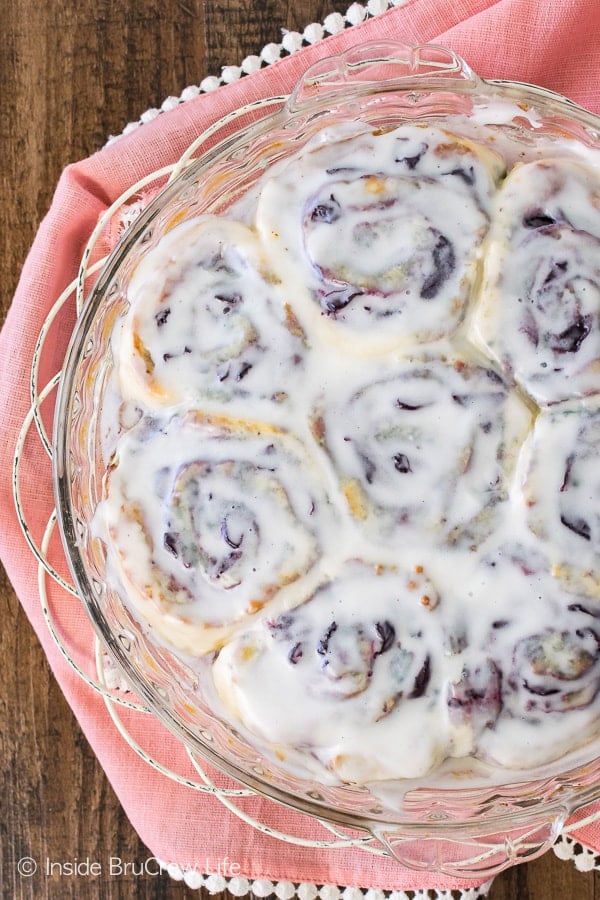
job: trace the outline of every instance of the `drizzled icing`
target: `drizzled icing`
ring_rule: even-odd
[[[600,190],[597,174],[570,159],[538,161],[515,167],[496,196],[496,210],[485,254],[483,289],[474,319],[474,333],[488,351],[536,401],[543,405],[596,392],[600,375]]]
[[[205,215],[174,226],[141,260],[127,288],[129,307],[113,333],[112,346],[120,405],[97,527],[107,547],[108,576],[159,638],[182,653],[198,672],[216,713],[277,760],[323,776],[356,783],[425,776],[449,758],[469,758],[522,771],[545,765],[596,737],[600,729],[600,497],[595,462],[600,448],[597,243],[600,239],[600,164],[594,153],[541,137],[518,162],[514,137],[502,142],[498,129],[458,119],[443,126],[421,123],[376,131],[361,123],[325,128],[292,158],[279,163],[224,217]]]
[[[513,470],[515,454],[531,423],[531,411],[495,371],[450,358],[398,362],[393,378],[371,381],[338,403],[325,400],[314,425],[336,467],[352,516],[372,538],[396,545],[400,542],[418,547],[424,542],[451,543],[462,540],[479,542],[493,527],[496,506],[507,497],[509,477]],[[452,428],[443,430],[443,446],[440,446],[441,424],[452,421]]]
[[[431,653],[436,641],[423,640],[422,633],[440,627],[440,619],[421,602],[409,578],[402,580],[395,571],[377,571],[357,563],[348,563],[333,580],[320,587],[308,601],[294,611],[266,621],[264,627],[250,631],[224,649],[214,668],[217,685],[229,704],[252,730],[261,732],[284,696],[296,714],[285,716],[278,730],[278,742],[294,746],[305,745],[310,735],[319,735],[324,763],[338,775],[355,780],[359,770],[364,781],[372,777],[395,777],[399,764],[408,776],[420,772],[424,755],[430,765],[443,759],[437,735],[427,728],[436,697],[431,688],[432,667],[436,674],[437,664]],[[421,734],[419,755],[415,756],[412,744],[399,745],[397,737],[399,727]],[[246,672],[243,682],[229,677],[232,669]],[[365,754],[364,739],[369,734],[369,754]],[[248,690],[250,680],[256,686]]]
[[[135,602],[162,635],[187,652],[204,653],[219,645],[243,616],[254,616],[289,586],[310,572],[327,548],[320,539],[326,521],[328,534],[336,527],[319,476],[311,477],[311,461],[295,439],[272,427],[217,420],[193,411],[165,420],[144,418],[121,438],[113,467],[107,475],[108,494],[103,517],[110,537],[109,549],[113,563],[119,567]],[[173,623],[183,624],[173,634]]]
[[[291,371],[298,378],[304,361],[302,331],[294,324],[290,308],[282,303],[269,279],[275,278],[266,267],[261,246],[250,229],[240,223],[207,217],[184,223],[167,234],[156,249],[137,268],[128,290],[129,314],[116,338],[120,385],[123,396],[147,406],[173,406],[184,402],[228,404],[266,401],[261,411],[264,416],[274,404],[288,400]]]
[[[461,322],[475,275],[481,239],[487,232],[489,207],[496,183],[504,171],[504,161],[491,150],[433,127],[408,126],[382,133],[366,132],[332,145],[323,141],[301,156],[294,165],[265,182],[257,204],[256,226],[273,268],[291,294],[300,320],[330,343],[362,357],[409,346],[453,334]],[[436,213],[441,207],[447,211],[447,222],[440,223]]]
[[[527,522],[531,530],[542,541],[551,560],[555,574],[568,592],[587,591],[598,601],[600,597],[600,472],[598,464],[600,441],[600,405],[598,399],[585,405],[563,404],[541,411],[522,453],[523,491]]]

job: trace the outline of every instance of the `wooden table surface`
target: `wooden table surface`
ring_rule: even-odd
[[[298,30],[336,10],[344,13],[350,0],[49,0],[0,0],[0,84],[2,88],[0,123],[1,194],[0,199],[0,320],[8,308],[26,254],[64,165],[100,148],[108,135],[117,133],[140,113],[210,74],[219,74],[222,65],[236,64],[268,43],[281,41],[281,28]],[[99,877],[18,876],[17,861],[26,856],[38,861],[107,860],[111,855],[138,865],[150,855],[129,824],[51,674],[42,651],[4,573],[0,569],[0,738],[2,787],[0,897],[167,898],[199,895],[163,875],[110,876],[106,871]],[[551,854],[498,876],[489,896],[493,900],[589,900],[600,897],[600,874],[582,874]]]

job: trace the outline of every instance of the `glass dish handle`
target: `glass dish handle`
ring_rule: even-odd
[[[462,58],[447,48],[434,44],[408,44],[396,41],[375,41],[362,44],[351,48],[341,55],[324,58],[309,67],[294,89],[288,104],[291,111],[298,111],[310,100],[313,104],[316,98],[329,98],[345,92],[350,88],[370,90],[417,89],[442,82],[459,83],[467,87],[475,87],[480,81]]]
[[[507,830],[502,832],[486,833],[485,822],[480,822],[476,830],[458,829],[450,835],[436,834],[436,829],[432,828],[428,831],[421,826],[392,829],[387,826],[375,826],[372,830],[373,835],[395,860],[409,869],[425,872],[438,872],[458,878],[474,878],[489,879],[505,869],[518,863],[531,861],[546,852],[556,840],[568,815],[568,809],[540,810],[540,814],[533,816],[530,809],[524,816],[516,813]]]

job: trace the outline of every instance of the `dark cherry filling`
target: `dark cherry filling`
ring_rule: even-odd
[[[544,280],[544,285],[551,283],[558,278],[567,271],[568,265],[567,260],[559,262],[553,262],[552,267]]]
[[[563,481],[561,485],[560,492],[563,492],[567,489],[571,475],[574,462],[575,462],[575,455],[576,454],[572,453],[567,456]]]
[[[227,517],[224,517],[221,522],[220,529],[220,533],[222,538],[229,547],[236,550],[240,547],[243,541],[244,535],[245,534],[241,533],[238,540],[235,540],[230,534],[228,530],[228,522]]]
[[[569,518],[563,514],[560,518],[561,523],[572,532],[586,540],[591,541],[591,529],[589,523],[581,517]]]
[[[539,329],[534,317],[530,311],[531,310],[525,310],[523,322],[519,329],[521,333],[525,334],[532,346],[537,347],[539,343]]]
[[[579,315],[572,325],[559,334],[550,336],[549,345],[552,350],[557,353],[576,353],[580,348],[583,342],[589,334],[592,328],[592,316],[583,316]]]
[[[288,658],[291,663],[295,665],[302,658],[303,654],[303,649],[302,642],[296,642],[291,649],[288,654]]]
[[[385,620],[385,621],[375,623],[375,630],[380,642],[380,647],[375,652],[375,657],[389,650],[393,645],[396,638],[396,632],[394,626],[389,621]]]
[[[155,322],[158,328],[160,328],[165,325],[170,315],[171,311],[170,307],[165,307],[154,315]]]
[[[395,470],[402,474],[404,474],[412,472],[410,461],[406,454],[402,453],[398,453],[393,457],[393,461]]]
[[[362,292],[353,287],[347,286],[331,290],[323,293],[321,301],[321,304],[325,312],[333,315],[347,306],[358,296],[362,296]]]
[[[473,166],[469,166],[467,169],[458,167],[448,173],[450,175],[458,177],[464,181],[467,186],[473,186],[475,182],[475,175]]]
[[[530,229],[537,229],[542,228],[556,224],[556,219],[546,214],[541,210],[537,210],[523,217],[523,227]]]
[[[428,145],[424,142],[422,142],[417,149],[417,152],[409,156],[408,155],[402,156],[398,156],[394,159],[397,163],[405,165],[409,171],[413,171],[428,149]],[[399,139],[398,144],[402,140],[407,140],[405,139]]]
[[[323,636],[318,642],[316,650],[319,655],[325,656],[328,652],[330,639],[337,629],[337,623],[334,621],[330,623]]]
[[[177,559],[179,555],[179,536],[171,532],[164,533],[163,543],[166,550],[170,553]]]
[[[427,689],[431,675],[431,663],[430,658],[428,655],[416,677],[412,691],[409,695],[409,699],[417,699],[423,696]]]
[[[341,208],[339,203],[335,198],[333,194],[331,194],[328,202],[317,204],[312,210],[310,214],[310,220],[314,222],[320,222],[326,224],[334,224],[341,216]]]
[[[600,617],[600,610],[594,610],[587,607],[583,604],[578,602],[569,605],[568,607],[569,611],[577,612],[597,618]]]
[[[399,399],[396,399],[395,406],[400,409],[406,411],[417,411],[423,408],[423,404],[411,404],[403,401]]]
[[[354,166],[341,166],[337,167],[333,167],[326,169],[326,174],[330,176],[342,174],[350,174],[355,173],[359,170]]]
[[[235,381],[241,382],[252,369],[254,365],[244,360],[239,361],[234,364],[230,360],[219,365],[216,370],[216,376],[219,382],[225,382],[230,376],[234,377]]]
[[[443,285],[451,275],[455,268],[456,262],[454,249],[452,244],[443,234],[438,234],[437,239],[432,252],[433,269],[426,277],[421,288],[420,297],[426,300],[434,299],[441,289]]]
[[[252,364],[245,362],[241,364],[239,369],[236,375],[236,380],[241,381],[252,368]]]
[[[496,663],[488,659],[484,664],[473,669],[465,668],[462,673],[460,681],[450,684],[447,703],[451,719],[470,720],[477,719],[479,724],[483,727],[488,727],[493,725],[502,709],[502,702],[501,673]]]

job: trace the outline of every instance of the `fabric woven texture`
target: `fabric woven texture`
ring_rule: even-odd
[[[102,212],[133,183],[149,173],[174,162],[197,135],[223,115],[252,100],[289,93],[306,67],[322,57],[336,54],[357,43],[377,39],[396,39],[410,43],[435,42],[456,51],[481,76],[536,83],[561,93],[600,114],[600,5],[594,0],[411,0],[352,27],[341,30],[248,75],[177,105],[113,141],[94,156],[68,167],[60,179],[52,206],[38,232],[0,338],[0,358],[11,361],[0,374],[0,555],[13,585],[41,641],[55,676],[137,832],[153,854],[178,866],[206,872],[218,871],[224,858],[237,862],[236,875],[249,879],[355,886],[392,890],[474,887],[476,883],[405,870],[390,860],[356,849],[314,850],[272,839],[243,823],[214,799],[172,782],[148,766],[118,734],[101,697],[89,689],[66,663],[48,630],[39,601],[36,560],[24,538],[13,504],[11,474],[17,436],[30,405],[29,383],[32,358],[38,334],[55,300],[75,276],[83,249]],[[39,441],[27,441],[22,452],[22,498],[34,539],[39,543],[53,504],[49,463]],[[122,720],[150,753],[177,771],[194,773],[183,747],[159,724],[123,709]],[[77,646],[83,660],[93,669],[90,629],[80,603],[57,587],[51,589],[60,617],[60,628]],[[268,801],[255,798],[244,802],[253,816],[283,830],[323,838],[321,827]],[[60,369],[68,335],[75,319],[72,309],[56,318],[54,351],[46,353],[40,369],[40,385]],[[575,838],[600,851],[600,827],[588,824]],[[49,552],[60,558],[59,538],[53,536]],[[52,401],[44,407],[44,418],[50,428]]]

